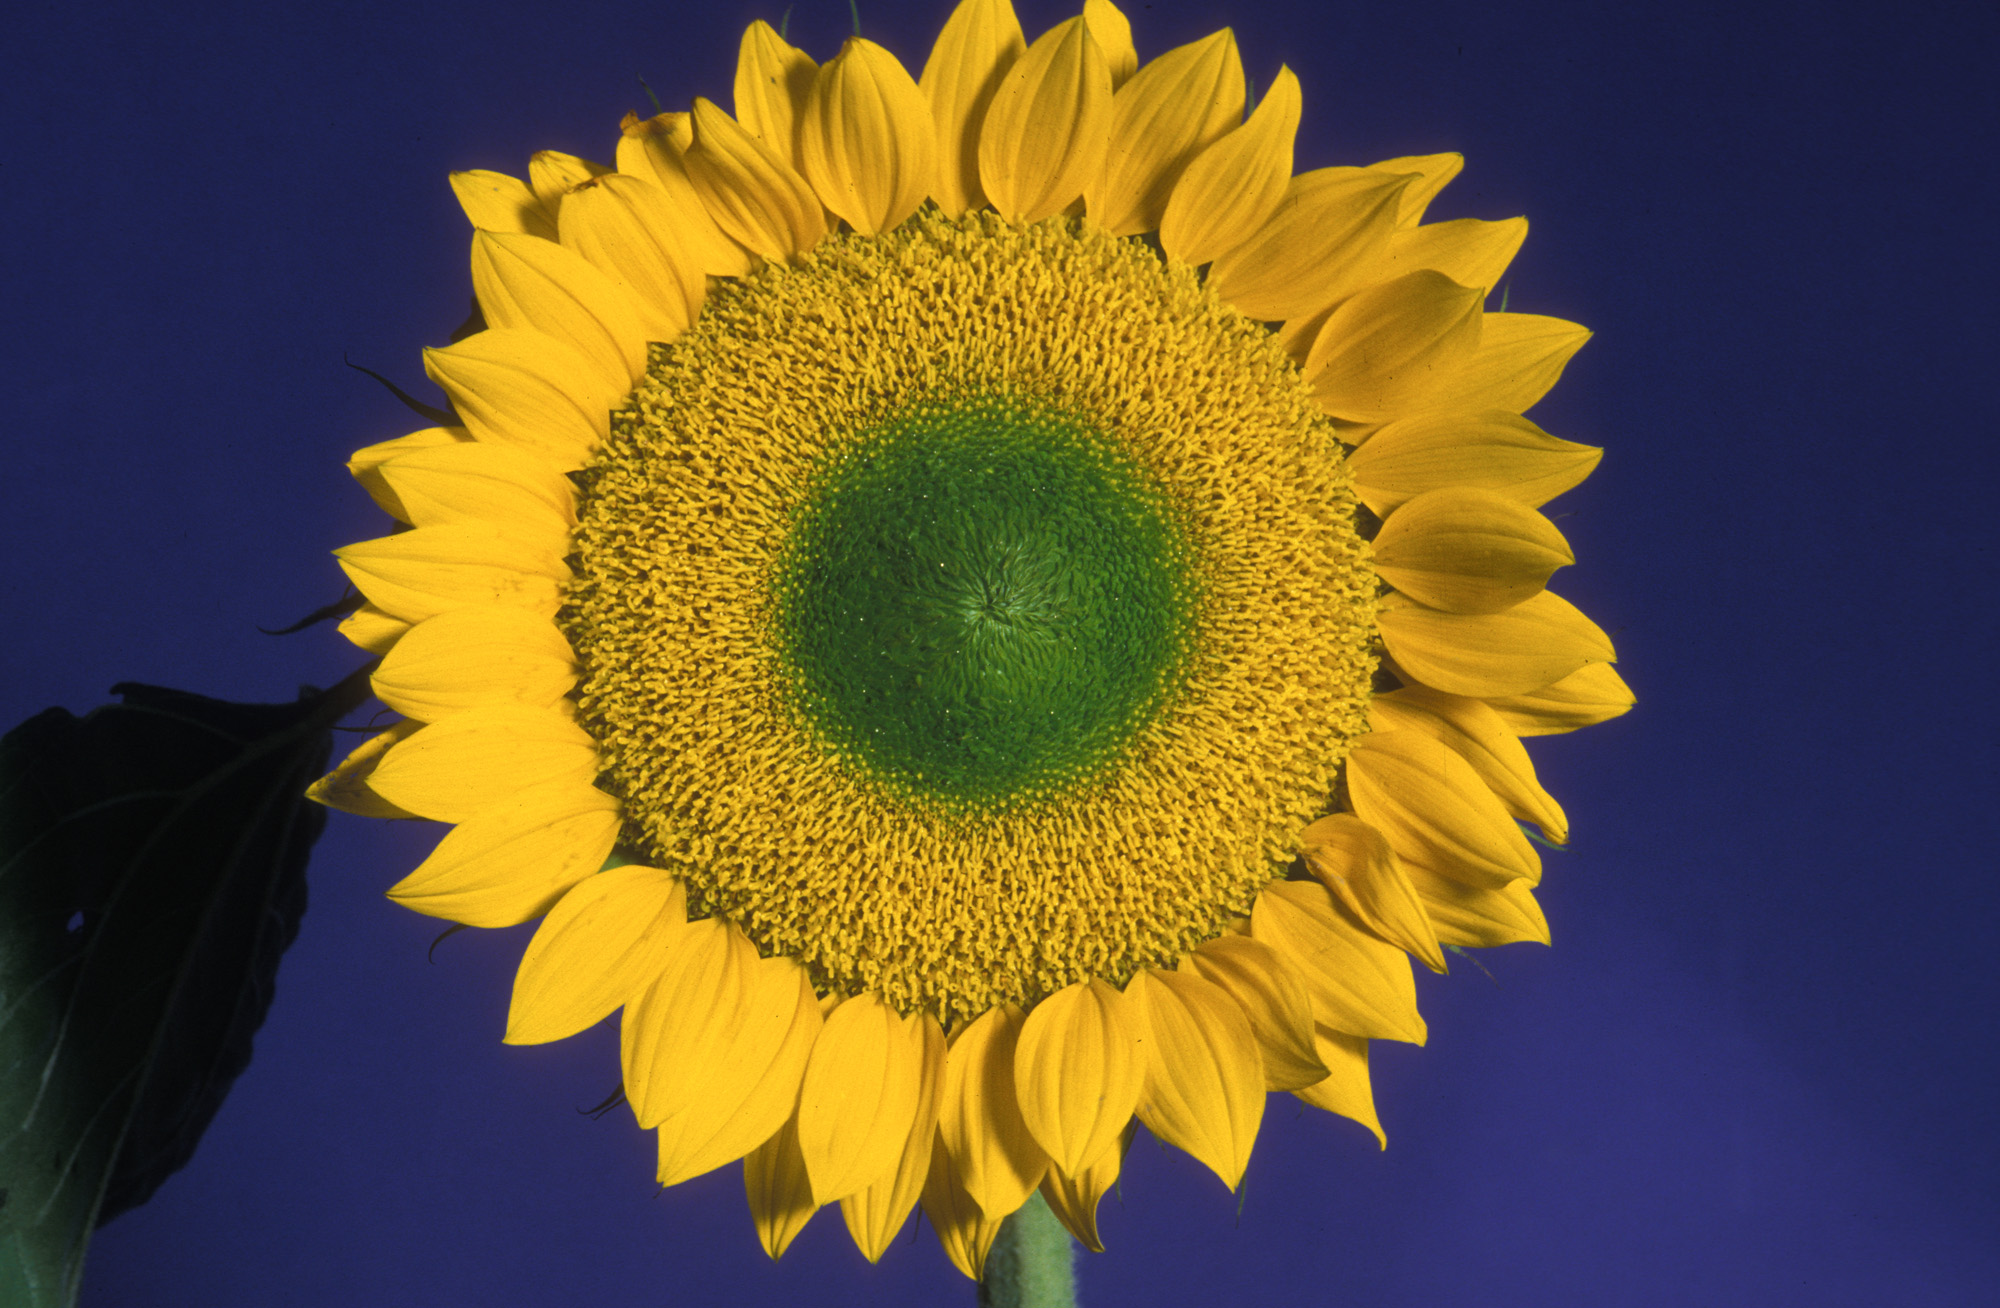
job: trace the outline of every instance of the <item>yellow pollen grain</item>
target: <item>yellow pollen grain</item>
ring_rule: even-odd
[[[1165,266],[1146,246],[1062,217],[1022,229],[984,211],[948,221],[928,209],[889,234],[832,236],[796,261],[716,284],[697,325],[652,362],[584,480],[573,580],[559,622],[582,662],[581,720],[603,750],[604,785],[622,797],[637,854],[687,878],[690,909],[733,919],[764,952],[801,960],[823,992],[874,990],[899,1010],[963,1021],[1007,1000],[1026,1004],[1088,975],[1121,983],[1142,966],[1167,966],[1247,909],[1259,886],[1293,858],[1297,830],[1327,809],[1349,744],[1365,732],[1377,590],[1334,431],[1270,333],[1220,304],[1187,268]],[[773,634],[774,588],[789,529],[825,473],[877,423],[912,402],[980,395],[1029,395],[1112,436],[1179,506],[1203,581],[1188,679],[1106,775],[987,814],[953,812],[891,790],[828,747],[799,712]]]

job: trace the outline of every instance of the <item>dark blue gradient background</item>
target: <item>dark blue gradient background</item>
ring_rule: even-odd
[[[1599,475],[1553,507],[1583,561],[1557,584],[1615,635],[1641,707],[1616,724],[1530,746],[1577,832],[1544,884],[1556,948],[1515,946],[1421,984],[1430,1047],[1374,1046],[1386,1154],[1357,1126],[1272,1098],[1241,1206],[1195,1163],[1141,1139],[1102,1218],[1111,1252],[1082,1262],[1084,1302],[1112,1305],[1948,1305],[1997,1301],[1996,1074],[1995,455],[1995,16],[1985,6],[1447,4],[1164,4],[1132,11],[1145,57],[1230,23],[1260,86],[1289,61],[1306,88],[1299,167],[1455,149],[1470,161],[1433,216],[1532,217],[1511,307],[1577,318],[1599,332],[1535,416],[1555,433],[1609,447]],[[4,227],[4,719],[98,704],[121,678],[264,700],[337,679],[360,660],[329,630],[262,636],[340,594],[329,549],[382,529],[340,466],[349,450],[420,426],[342,356],[422,387],[418,353],[465,317],[467,228],[444,182],[451,168],[522,169],[537,147],[606,157],[642,74],[672,106],[699,92],[727,102],[739,29],[777,6],[636,4],[61,6],[38,0],[12,12],[0,65],[8,182]],[[927,1229],[870,1268],[826,1211],[776,1266],[758,1250],[734,1167],[656,1196],[651,1142],[623,1116],[580,1117],[618,1081],[612,1031],[528,1050],[498,1043],[521,930],[456,935],[424,961],[437,925],[382,898],[436,833],[335,816],[312,869],[312,903],[255,1056],[189,1168],[94,1242],[83,1299],[88,1306],[971,1304]],[[866,0],[864,30],[919,67],[945,6]],[[812,0],[793,13],[792,35],[825,58],[849,26],[844,4]],[[1036,0],[1022,10],[1032,34],[1065,12]]]

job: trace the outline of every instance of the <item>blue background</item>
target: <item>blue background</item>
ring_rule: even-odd
[[[1919,1305],[1993,1302],[2000,1279],[1996,1061],[1995,470],[1995,18],[1983,5],[1508,5],[1165,3],[1132,11],[1144,57],[1231,23],[1260,86],[1289,61],[1306,88],[1298,167],[1456,149],[1470,161],[1432,216],[1532,217],[1511,307],[1575,318],[1599,332],[1535,416],[1555,433],[1609,447],[1600,473],[1553,507],[1582,560],[1556,584],[1614,633],[1640,709],[1618,723],[1531,746],[1577,832],[1544,884],[1556,948],[1515,946],[1421,983],[1430,1047],[1374,1046],[1386,1154],[1357,1126],[1272,1098],[1242,1207],[1190,1159],[1141,1140],[1102,1219],[1111,1252],[1083,1259],[1086,1304]],[[342,355],[423,388],[418,356],[465,317],[467,232],[444,175],[469,166],[520,172],[538,147],[606,157],[642,74],[673,107],[699,92],[728,103],[737,33],[775,6],[459,3],[20,7],[0,58],[7,497],[0,719],[97,704],[120,678],[257,700],[336,680],[359,660],[330,630],[263,636],[341,593],[329,550],[382,528],[340,466],[350,449],[421,426]],[[656,1196],[650,1143],[624,1116],[582,1117],[618,1080],[612,1032],[527,1050],[498,1043],[521,930],[456,935],[424,961],[436,925],[381,898],[435,838],[423,829],[335,817],[313,866],[311,907],[254,1058],[190,1167],[94,1242],[86,1306],[972,1303],[926,1229],[871,1269],[826,1211],[776,1266],[756,1246],[735,1168]],[[945,7],[867,0],[863,28],[919,68]],[[845,5],[807,0],[790,30],[822,58],[847,30]],[[1031,34],[1064,14],[1039,0],[1021,7]]]

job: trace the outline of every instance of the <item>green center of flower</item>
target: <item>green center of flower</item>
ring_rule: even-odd
[[[908,408],[849,445],[827,468],[791,531],[776,593],[778,642],[798,708],[827,744],[894,789],[957,809],[1005,807],[1098,776],[1182,685],[1194,645],[1195,594],[1188,546],[1168,498],[1106,438],[1067,416],[1007,399],[986,397]]]

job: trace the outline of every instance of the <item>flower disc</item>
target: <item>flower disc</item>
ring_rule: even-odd
[[[1347,743],[1364,731],[1375,599],[1332,427],[1272,338],[1146,250],[1061,218],[1024,229],[984,213],[955,222],[922,215],[886,238],[832,237],[791,267],[771,266],[718,290],[689,334],[662,348],[588,475],[564,628],[584,667],[581,704],[639,853],[687,879],[691,903],[733,919],[765,950],[801,959],[822,985],[956,1018],[1174,960],[1239,914],[1294,854],[1296,830],[1327,807]]]

